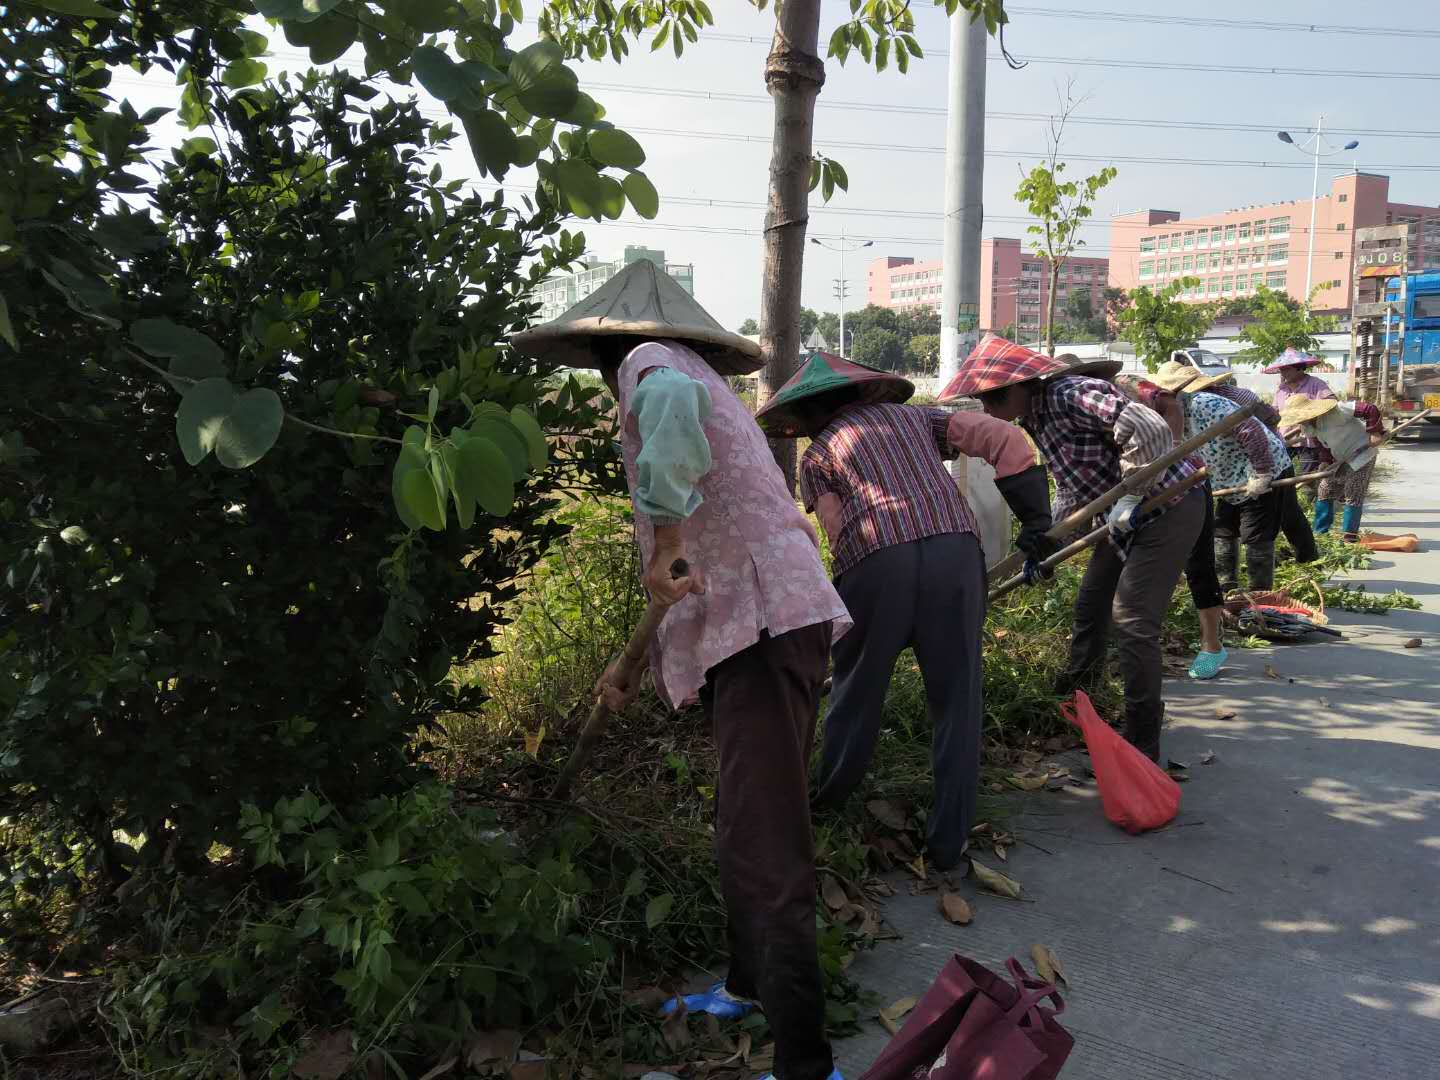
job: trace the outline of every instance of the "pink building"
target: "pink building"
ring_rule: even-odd
[[[1044,260],[1027,252],[1019,239],[994,238],[982,240],[979,326],[983,330],[996,330],[1014,323],[1018,337],[1028,340],[1039,336],[1042,327],[1049,282]],[[867,303],[902,310],[923,306],[938,309],[941,303],[942,265],[939,260],[918,262],[910,258],[889,256],[872,260],[867,275]],[[1071,294],[1082,289],[1089,290],[1098,308],[1109,271],[1107,258],[1073,257],[1062,264],[1056,298],[1058,318]]]
[[[1200,283],[1186,290],[1182,298],[1196,302],[1220,300],[1252,294],[1261,284],[1304,302],[1310,237],[1311,199],[1254,206],[1183,220],[1178,211],[1148,210],[1117,216],[1112,220],[1109,284],[1127,290],[1143,284],[1156,289],[1178,278],[1195,277]],[[1422,251],[1414,267],[1440,268],[1440,208],[1390,202],[1388,176],[1351,172],[1334,178],[1330,191],[1316,201],[1312,284],[1316,286],[1315,311],[1347,313],[1352,301],[1352,249],[1354,229],[1404,222],[1423,222],[1419,233]]]

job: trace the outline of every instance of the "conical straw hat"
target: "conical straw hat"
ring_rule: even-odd
[[[1064,374],[1068,376],[1086,376],[1107,380],[1112,378],[1122,370],[1124,365],[1123,361],[1101,358],[1082,360],[1070,354],[1061,354],[1055,358],[1066,363],[1067,367]]]
[[[1323,362],[1321,358],[1303,353],[1292,347],[1287,349],[1271,364],[1261,370],[1263,374],[1277,374],[1281,369],[1291,367],[1305,367],[1317,365]]]
[[[511,343],[521,354],[572,367],[598,367],[592,347],[594,337],[610,335],[632,335],[655,339],[672,339],[693,347],[720,375],[741,375],[755,371],[763,365],[761,346],[722,327],[673,279],[651,261],[642,259],[632,263],[601,287],[554,320],[512,336]]]
[[[1338,406],[1337,400],[1330,398],[1312,399],[1305,397],[1291,397],[1280,411],[1280,423],[1287,428],[1315,420]]]
[[[1196,380],[1200,378],[1200,372],[1193,366],[1182,361],[1170,360],[1160,365],[1150,379],[1154,384],[1167,391],[1174,393],[1184,390],[1193,391]]]
[[[821,351],[814,351],[802,366],[756,415],[756,420],[768,436],[779,438],[813,436],[819,432],[810,428],[795,408],[798,403],[818,400],[839,390],[851,387],[858,388],[857,403],[905,402],[914,394],[914,385],[903,377]],[[820,429],[832,419],[833,413],[821,421]]]
[[[1038,353],[993,334],[987,334],[960,367],[956,375],[936,399],[943,403],[980,395],[989,391],[1032,380],[1069,373],[1066,364],[1054,358]]]

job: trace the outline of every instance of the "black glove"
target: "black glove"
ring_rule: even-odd
[[[1045,535],[1052,526],[1047,472],[1044,466],[1036,465],[1024,471],[996,480],[996,486],[1015,515],[1021,526],[1016,542],[1017,548],[1031,560],[1038,564],[1059,550],[1060,544]]]

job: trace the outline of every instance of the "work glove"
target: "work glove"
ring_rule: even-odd
[[[1107,521],[1112,539],[1117,541],[1127,537],[1134,527],[1134,520],[1138,515],[1142,497],[1137,494],[1128,494],[1121,497],[1114,505],[1107,516]]]
[[[1059,544],[1046,535],[1052,526],[1048,479],[1044,466],[1037,465],[1018,473],[996,479],[996,486],[1021,525],[1015,546],[1031,561],[1037,564],[1058,550]]]
[[[1025,561],[1021,572],[1022,580],[1026,585],[1032,585],[1053,578],[1054,574],[1054,568],[1044,566],[1042,561],[1027,557]]]
[[[1254,473],[1246,484],[1244,494],[1247,499],[1257,498],[1269,492],[1272,487],[1273,478],[1270,474],[1262,473]]]

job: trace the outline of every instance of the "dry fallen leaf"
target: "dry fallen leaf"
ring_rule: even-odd
[[[863,936],[874,937],[879,934],[882,928],[880,917],[874,909],[866,909],[859,931]],[[853,956],[853,953],[847,953],[847,956]]]
[[[1190,775],[1186,768],[1176,767],[1172,766],[1166,770],[1171,779],[1178,783],[1187,783],[1190,779]]]
[[[896,831],[902,831],[906,828],[908,821],[908,816],[902,808],[891,800],[878,799],[867,802],[866,809],[882,824]]]
[[[1007,628],[999,628],[994,631],[993,635],[996,640],[1002,640],[1010,634]]]
[[[1036,791],[1045,786],[1047,778],[1043,776],[1027,777],[1013,774],[1006,777],[1007,782],[1014,787],[1024,791],[1031,792]]]
[[[940,894],[938,900],[938,907],[945,920],[957,925],[968,925],[973,919],[973,910],[965,899],[956,892],[946,891]]]
[[[993,849],[995,856],[1001,861],[1008,861],[1007,848],[1002,844],[996,843]]]
[[[292,1073],[303,1080],[338,1080],[353,1064],[355,1057],[353,1049],[353,1033],[348,1029],[339,1029],[317,1037],[313,1041],[292,1067]]]
[[[1004,791],[1004,785],[998,782],[991,782],[988,789],[993,793],[1000,793]]]
[[[1411,638],[1404,643],[1404,648],[1409,649],[1413,649],[1420,648],[1424,642],[1419,638]]]
[[[627,991],[624,995],[624,1001],[628,1005],[651,1012],[657,1012],[672,995],[660,987],[648,986]]]
[[[737,1045],[722,1031],[720,1019],[712,1013],[706,1013],[705,1018],[708,1040],[711,1045],[720,1046],[726,1053],[733,1053]]]
[[[1054,983],[1058,988],[1069,989],[1062,965],[1053,950],[1044,944],[1036,944],[1032,946],[1031,955],[1038,976],[1044,981]]]
[[[532,757],[536,757],[546,734],[546,728],[543,723],[537,732],[530,733],[526,733],[524,739],[526,753]]]
[[[843,908],[849,903],[849,899],[843,887],[837,879],[831,874],[821,874],[821,892],[826,905],[833,913]]]
[[[1190,766],[1186,763],[1172,758],[1167,758],[1167,768],[1169,769],[1188,770]]]
[[[1218,706],[1215,710],[1216,719],[1222,721],[1236,719],[1237,715],[1236,711],[1232,708],[1222,706]]]
[[[1270,663],[1266,663],[1264,667],[1264,672],[1267,677],[1278,680],[1282,677]]]
[[[978,836],[992,831],[993,828],[990,822],[982,822],[971,827],[970,836]]]
[[[687,1022],[688,1011],[682,998],[677,996],[677,1006],[664,1021],[661,1028],[662,1038],[671,1051],[678,1053],[688,1048],[693,1041]]]
[[[1216,759],[1216,755],[1214,751],[1205,751],[1200,758],[1201,765],[1210,765],[1214,763]]]
[[[918,854],[912,862],[907,864],[907,868],[920,880],[923,881],[928,877],[928,873],[923,854]]]
[[[919,999],[913,996],[900,999],[880,1010],[878,1015],[880,1019],[894,1021],[899,1020],[915,1007]]]
[[[1020,899],[1022,888],[1018,882],[972,858],[971,869],[978,883],[984,888],[999,895],[1013,899]]]

